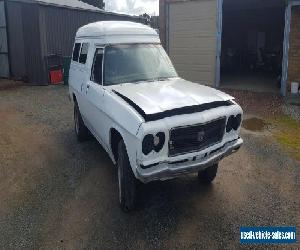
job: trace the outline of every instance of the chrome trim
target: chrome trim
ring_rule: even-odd
[[[174,164],[169,164],[173,161],[161,162],[151,168],[147,169],[143,169],[137,166],[136,171],[137,178],[143,182],[146,183],[156,180],[163,180],[172,178],[186,174],[198,172],[199,170],[203,170],[217,163],[225,157],[231,154],[236,152],[242,145],[244,141],[240,138],[235,140],[224,144],[224,147],[220,148],[221,149],[214,153],[210,156],[208,153],[207,157],[203,157],[198,160],[194,160],[195,156],[191,157],[188,161],[180,163]]]

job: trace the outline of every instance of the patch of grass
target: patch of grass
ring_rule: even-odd
[[[274,125],[276,129],[272,131],[273,134],[276,139],[283,148],[292,156],[298,160],[300,160],[300,122],[296,121],[289,117],[284,115],[279,115],[281,116],[277,116],[269,121],[270,123]]]

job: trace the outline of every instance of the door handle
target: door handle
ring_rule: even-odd
[[[86,89],[86,95],[88,91],[90,87],[90,86],[88,83]]]

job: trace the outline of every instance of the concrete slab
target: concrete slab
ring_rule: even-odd
[[[221,76],[221,82],[220,86],[223,88],[235,89],[240,90],[245,90],[257,92],[279,93],[280,91],[280,85],[278,80],[276,76],[270,74],[256,73],[236,73],[238,74],[227,75]]]

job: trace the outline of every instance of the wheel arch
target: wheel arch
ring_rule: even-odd
[[[110,146],[113,158],[114,158],[115,163],[117,162],[118,154],[118,143],[121,141],[119,140],[123,140],[126,147],[126,145],[124,139],[120,132],[116,128],[112,127],[110,130]]]
[[[131,164],[132,169],[135,174],[135,167],[134,169],[135,161],[135,157],[134,148],[129,148],[129,146],[131,143],[129,135],[127,135],[125,131],[116,127],[111,127],[109,137],[109,145],[111,153],[111,155],[110,153],[112,159],[115,164],[117,163],[118,153],[118,142],[119,144],[120,140],[123,140],[128,157]]]
[[[77,103],[77,99],[75,93],[72,93],[72,101],[75,103]]]

